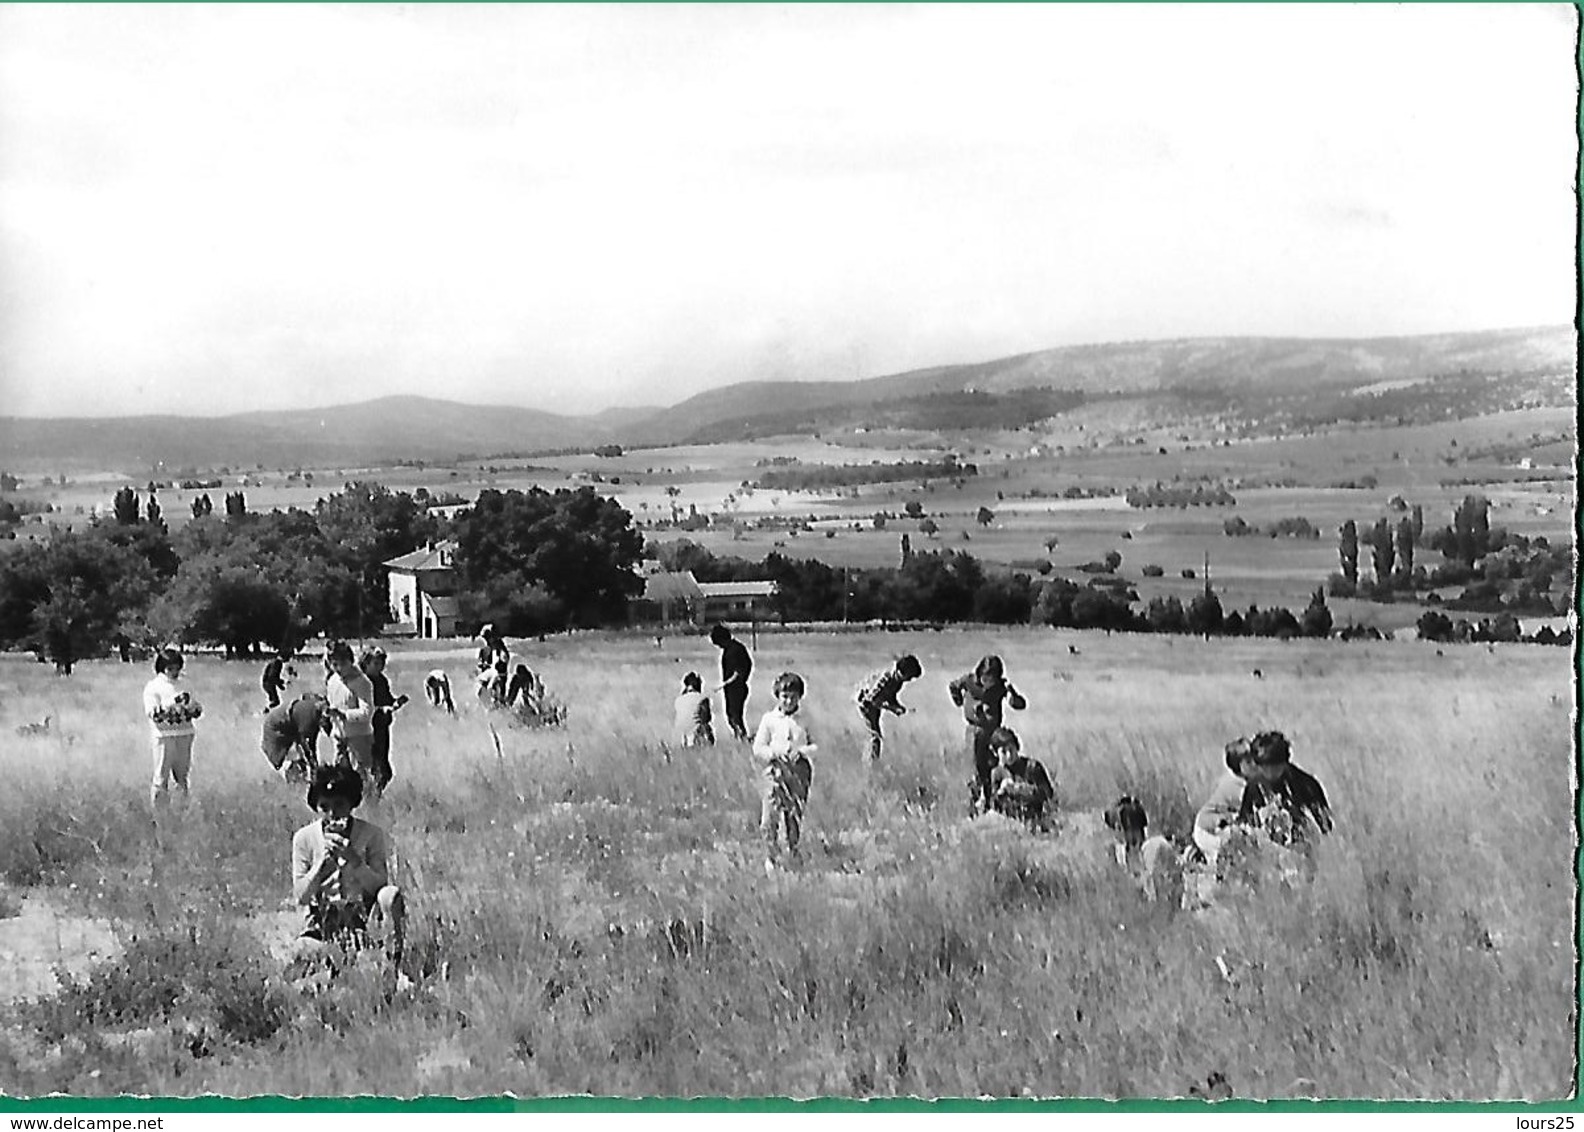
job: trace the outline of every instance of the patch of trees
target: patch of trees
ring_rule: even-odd
[[[1543,614],[1567,612],[1570,601],[1573,565],[1571,543],[1554,546],[1544,536],[1532,538],[1490,526],[1488,500],[1479,495],[1468,495],[1456,506],[1449,525],[1426,534],[1421,506],[1416,505],[1395,523],[1383,516],[1363,529],[1352,519],[1340,526],[1338,546],[1340,572],[1332,575],[1327,585],[1333,595],[1388,602],[1396,595],[1463,585],[1462,594],[1446,603],[1450,608],[1474,611]],[[1420,559],[1422,548],[1438,551],[1444,561],[1431,568]],[[1370,577],[1361,574],[1361,563],[1370,566]]]
[[[21,524],[28,515],[53,513],[55,507],[49,502],[23,498],[16,499],[0,499],[0,526]]]
[[[1090,574],[1113,574],[1120,568],[1123,558],[1118,551],[1112,550],[1107,552],[1103,561],[1092,561],[1081,564],[1077,567],[1079,571]]]
[[[1033,487],[1024,492],[1024,497],[1031,499],[1054,498],[1069,499],[1102,498],[1114,497],[1117,493],[1115,488],[1108,486],[1090,487],[1072,484],[1059,492],[1046,490],[1038,487]]]
[[[624,620],[627,600],[643,588],[635,571],[644,545],[628,511],[587,486],[575,490],[483,491],[472,508],[459,514],[454,525],[459,607],[463,621],[493,622],[507,635],[522,635],[573,626],[591,626]]]
[[[913,480],[924,481],[941,478],[956,479],[977,474],[977,466],[948,458],[937,461],[902,461],[865,464],[821,465],[787,465],[769,468],[752,486],[757,488],[791,490],[823,490],[838,487]]]
[[[1525,635],[1517,618],[1510,613],[1475,621],[1453,619],[1438,611],[1432,610],[1422,614],[1415,625],[1421,640],[1454,643],[1473,643],[1524,642],[1567,646],[1572,644],[1572,631],[1566,628],[1558,631],[1544,625],[1534,634]]]
[[[1196,484],[1192,486],[1157,482],[1153,485],[1130,487],[1124,495],[1129,506],[1140,509],[1168,507],[1180,508],[1207,506],[1234,506],[1237,500],[1224,484]]]
[[[1230,537],[1250,537],[1262,535],[1271,538],[1285,537],[1318,541],[1322,532],[1304,517],[1284,518],[1264,527],[1249,523],[1240,517],[1235,516],[1224,521],[1223,526],[1224,534]]]
[[[623,448],[618,444],[599,445],[593,450],[593,454],[599,458],[615,458],[623,456]]]

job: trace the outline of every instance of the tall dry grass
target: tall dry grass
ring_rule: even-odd
[[[256,926],[286,896],[289,834],[310,816],[298,792],[273,779],[259,751],[255,667],[196,658],[185,680],[207,709],[195,748],[195,800],[153,885],[140,669],[90,663],[69,680],[21,662],[0,662],[0,879],[116,922],[130,946],[120,959],[46,1003],[7,1009],[0,1072],[18,1093],[442,1094],[1175,1096],[1219,1070],[1244,1097],[1560,1097],[1571,1087],[1575,835],[1570,658],[1563,650],[1257,642],[970,630],[914,635],[763,635],[758,643],[751,718],[768,708],[774,672],[793,667],[809,682],[805,719],[820,747],[799,870],[764,876],[753,764],[740,745],[686,751],[670,744],[670,705],[684,670],[713,674],[716,654],[703,640],[599,637],[524,645],[525,658],[572,708],[566,729],[518,730],[465,697],[454,720],[416,702],[396,723],[397,781],[374,816],[391,830],[413,910],[408,989],[390,996],[369,964],[315,996],[281,985]],[[969,769],[945,683],[994,650],[1031,704],[1008,720],[1053,773],[1064,808],[1100,808],[1125,790],[1144,798],[1157,828],[1182,833],[1219,772],[1222,744],[1258,728],[1279,727],[1331,793],[1339,819],[1311,888],[1262,895],[1203,920],[1149,905],[1113,870],[1055,864],[1030,837],[995,835],[963,819]],[[856,681],[903,650],[919,654],[926,674],[902,692],[911,713],[887,722],[886,758],[870,768],[851,695]],[[395,653],[392,684],[415,695],[434,658]],[[50,738],[13,741],[15,726],[53,713]],[[153,1031],[154,1052],[115,1039],[128,1029]],[[463,693],[467,654],[446,663]]]

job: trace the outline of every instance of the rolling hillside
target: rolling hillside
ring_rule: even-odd
[[[346,466],[394,460],[452,460],[459,454],[483,455],[597,444],[610,439],[610,429],[590,418],[573,418],[526,408],[470,405],[413,396],[395,396],[329,409],[259,412],[200,419],[164,415],[101,419],[32,419],[0,417],[0,465],[146,470],[162,460],[167,467],[277,467]]]
[[[332,409],[259,412],[200,419],[156,415],[113,419],[33,419],[0,417],[0,468],[147,470],[162,460],[167,467],[349,467],[397,459],[447,461],[461,454],[484,456],[573,448],[615,441],[630,446],[750,439],[785,432],[858,427],[938,429],[1002,428],[1060,413],[1090,400],[1162,399],[1202,406],[1249,420],[1301,424],[1424,416],[1443,419],[1524,403],[1573,403],[1577,348],[1571,326],[1379,339],[1214,338],[1065,347],[971,364],[940,366],[857,381],[741,382],[711,390],[664,409],[618,407],[580,418],[520,407],[480,406],[402,395]]]
[[[828,426],[850,422],[850,415],[829,410],[966,390],[997,394],[1042,387],[1091,395],[1143,396],[1165,392],[1193,397],[1240,397],[1290,406],[1294,399],[1370,390],[1386,384],[1399,388],[1458,376],[1546,373],[1571,378],[1577,368],[1574,329],[1563,326],[1396,338],[1360,339],[1218,338],[1100,344],[1058,348],[973,364],[944,366],[852,382],[744,382],[699,394],[627,430],[625,436],[667,443],[695,439],[747,438],[786,422],[824,417]]]

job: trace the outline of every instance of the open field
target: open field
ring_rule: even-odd
[[[462,697],[455,720],[415,703],[397,719],[395,783],[374,818],[390,828],[414,915],[406,968],[416,985],[386,1000],[363,963],[331,989],[307,996],[278,982],[290,832],[310,817],[299,792],[274,781],[259,751],[257,667],[196,656],[184,681],[206,708],[195,750],[195,802],[151,885],[141,667],[92,661],[68,679],[16,658],[0,660],[0,918],[13,1000],[0,1007],[0,1078],[11,1093],[299,1094],[958,1095],[1172,1096],[1221,1071],[1242,1097],[1564,1097],[1573,1085],[1575,880],[1571,657],[1563,649],[1160,638],[1024,630],[915,634],[760,634],[749,717],[765,710],[774,672],[793,666],[809,680],[806,721],[820,745],[800,867],[770,878],[761,869],[755,776],[744,748],[671,749],[670,705],[683,671],[714,672],[717,653],[701,638],[588,635],[517,646],[573,712],[564,731],[505,727],[466,696],[467,650],[394,652],[392,686],[414,695],[427,668],[447,666]],[[1095,810],[1126,790],[1142,797],[1158,830],[1181,834],[1219,772],[1222,744],[1259,728],[1280,727],[1331,795],[1339,820],[1312,888],[1264,895],[1205,919],[1146,904],[1122,875],[1090,857],[1051,858],[1048,839],[962,816],[967,767],[945,681],[996,650],[1031,707],[1009,719],[1052,772],[1064,810]],[[878,768],[864,764],[850,689],[863,674],[905,650],[924,661]],[[49,995],[46,972],[56,962],[83,981],[77,990]],[[15,727],[50,714],[47,738],[15,739]]]
[[[901,533],[908,533],[916,549],[964,549],[988,565],[1032,571],[1043,560],[1065,576],[1114,550],[1124,555],[1120,574],[1135,587],[1143,606],[1158,595],[1187,599],[1202,588],[1206,555],[1224,608],[1281,605],[1297,610],[1338,566],[1336,529],[1349,518],[1364,527],[1383,515],[1397,522],[1393,498],[1422,507],[1427,530],[1445,526],[1464,495],[1477,492],[1492,500],[1491,523],[1527,537],[1572,538],[1574,410],[1542,407],[1427,425],[1335,428],[1313,434],[1252,438],[1145,428],[1137,422],[1090,422],[1092,428],[1068,414],[1033,429],[957,436],[873,433],[782,437],[744,443],[632,450],[612,459],[583,455],[417,467],[318,469],[312,486],[288,478],[290,470],[252,470],[245,492],[251,510],[309,506],[353,479],[372,479],[396,490],[453,493],[471,501],[481,489],[592,487],[619,500],[651,541],[689,538],[717,554],[759,560],[772,551],[849,567],[896,565]],[[934,460],[951,451],[978,464],[979,475],[958,480],[906,481],[823,491],[741,490],[775,457],[794,457],[805,465]],[[1234,506],[1133,509],[1122,498],[1128,488],[1175,482],[1226,484],[1238,500]],[[61,511],[54,521],[80,524],[95,507],[107,511],[120,481],[98,476],[20,494],[52,501]],[[1406,600],[1392,605],[1339,603],[1339,618],[1390,630],[1412,625],[1427,606]],[[1306,518],[1320,533],[1318,540],[1226,536],[1222,525],[1232,517],[1262,528],[1284,519]],[[193,490],[162,492],[164,514],[173,529],[186,522]],[[705,529],[680,530],[668,521],[693,509],[714,521]],[[915,501],[940,530],[929,537],[903,511]],[[217,507],[243,473],[234,468],[225,488],[208,490]],[[1103,495],[1097,498],[1062,498],[1072,488]],[[976,522],[981,506],[995,513],[988,527]],[[1163,568],[1159,579],[1142,576],[1146,564]],[[38,536],[42,525],[22,526],[22,537]],[[884,530],[874,529],[875,513],[888,515]]]

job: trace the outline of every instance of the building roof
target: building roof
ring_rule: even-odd
[[[438,596],[426,594],[422,597],[428,602],[435,616],[441,618],[455,618],[459,611],[458,598],[450,596]]]
[[[681,600],[688,601],[698,601],[704,596],[702,588],[690,570],[681,572],[664,572],[653,574],[645,578],[642,600],[660,602]]]
[[[704,597],[709,598],[736,597],[768,597],[776,595],[777,587],[775,581],[764,580],[760,581],[740,581],[709,583],[699,583],[698,587]]]
[[[383,563],[389,569],[415,572],[452,569],[454,555],[457,547],[455,541],[448,540],[423,547]]]

